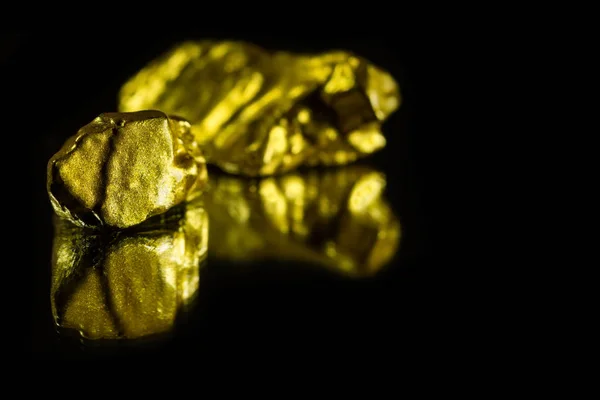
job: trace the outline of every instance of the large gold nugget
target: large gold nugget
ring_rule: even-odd
[[[401,236],[401,225],[383,195],[386,182],[384,175],[371,169],[359,166],[348,166],[323,172],[291,173],[281,177],[270,177],[257,180],[247,180],[232,176],[220,175],[211,175],[204,202],[211,219],[209,254],[218,259],[231,260],[238,262],[255,261],[268,259],[301,261],[322,266],[345,275],[360,277],[373,275],[388,263],[398,248]]]
[[[392,77],[363,58],[341,51],[312,55],[306,55],[277,52],[272,53],[250,44],[241,42],[198,41],[182,43],[148,65],[123,85],[119,95],[119,110],[124,111],[136,111],[142,109],[157,109],[186,118],[192,123],[192,132],[204,151],[209,163],[214,163],[229,173],[262,176],[288,171],[300,165],[343,165],[376,151],[385,146],[386,141],[380,130],[381,123],[400,106],[401,98],[398,86]]]
[[[61,328],[78,331],[85,339],[134,339],[168,332],[173,328],[177,318],[194,297],[199,285],[199,269],[206,256],[208,236],[208,215],[201,207],[178,206],[167,213],[145,222],[140,228],[102,233],[77,227],[64,220],[56,219],[53,252],[51,297],[52,312],[56,323]]]
[[[136,225],[155,215],[162,213],[186,200],[191,200],[199,194],[208,180],[205,161],[190,132],[190,123],[178,118],[169,118],[160,111],[141,111],[129,113],[103,113],[87,125],[81,128],[76,135],[70,138],[48,163],[47,189],[54,210],[60,217],[65,218],[80,226],[106,226],[124,228]]]

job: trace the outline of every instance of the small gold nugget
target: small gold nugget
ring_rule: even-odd
[[[401,225],[383,195],[386,182],[384,175],[374,170],[355,165],[323,171],[314,170],[303,173],[290,173],[283,176],[249,180],[232,176],[211,174],[204,200],[206,209],[211,217],[209,254],[216,258],[244,262],[269,259],[307,262],[326,267],[345,275],[360,277],[374,275],[392,258],[398,248],[401,236]]]
[[[190,133],[190,124],[185,120],[168,116],[159,111],[141,111],[129,113],[104,113],[80,129],[75,136],[71,137],[49,161],[47,176],[47,190],[53,207],[57,215],[83,227],[108,226],[118,228],[126,228],[139,224],[151,216],[163,213],[174,206],[197,196],[207,182],[207,172],[204,158]]]
[[[213,163],[229,173],[262,176],[289,171],[300,165],[343,165],[383,148],[386,141],[380,130],[381,123],[400,106],[401,98],[398,86],[392,76],[360,57],[347,52],[338,51],[314,55],[293,54],[284,52],[270,52],[248,43],[238,42],[199,41],[182,43],[152,62],[122,86],[119,96],[119,111],[135,111],[143,109],[159,109],[169,114],[180,115],[191,122],[193,134],[202,148],[209,163]]]
[[[55,234],[53,250],[51,298],[52,312],[56,323],[61,329],[78,331],[85,339],[134,339],[169,332],[177,319],[194,298],[199,286],[199,270],[206,255],[208,240],[208,217],[203,207],[188,204],[173,208],[167,213],[153,218],[134,228],[104,232],[83,229],[61,219],[55,218]]]

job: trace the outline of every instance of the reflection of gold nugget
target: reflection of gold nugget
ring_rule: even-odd
[[[382,174],[360,166],[349,166],[324,172],[311,171],[304,174],[293,173],[280,177],[271,177],[258,180],[247,180],[225,175],[211,176],[204,204],[211,218],[209,254],[219,259],[246,261],[264,259],[297,260],[320,264],[353,276],[373,275],[394,255],[400,240],[400,224],[382,195],[386,180]]]
[[[190,124],[178,118],[169,118],[163,113],[156,110],[131,113],[104,113],[80,129],[76,135],[70,138],[48,163],[47,189],[54,209],[59,216],[70,220],[80,226],[108,226],[124,228],[138,224],[150,217],[164,212],[172,207],[196,196],[206,183],[207,175],[204,159],[190,133]]]
[[[135,111],[145,109],[159,109],[169,114],[179,115],[192,122],[192,131],[206,155],[208,161],[231,173],[262,176],[291,170],[299,165],[339,165],[346,164],[382,148],[386,141],[380,131],[380,125],[400,104],[399,88],[392,77],[363,58],[341,51],[312,55],[298,55],[282,52],[271,53],[248,43],[201,41],[182,43],[148,65],[123,85],[119,95],[119,111]]]
[[[144,222],[142,231],[132,229],[100,234],[79,228],[63,220],[56,219],[56,225],[53,253],[53,263],[51,297],[53,315],[58,326],[76,330],[85,338],[96,339],[138,338],[166,332],[172,328],[179,310],[191,300],[198,288],[200,262],[205,259],[208,239],[208,217],[203,208],[189,205],[185,211],[183,206]]]

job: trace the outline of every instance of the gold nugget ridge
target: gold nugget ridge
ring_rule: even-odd
[[[57,215],[83,227],[98,227],[107,226],[121,229],[139,224],[151,217],[165,212],[172,207],[185,201],[192,200],[201,192],[207,180],[206,164],[203,156],[192,136],[189,123],[180,117],[169,117],[161,111],[148,110],[128,113],[104,113],[80,129],[77,134],[68,139],[61,149],[48,161],[47,176],[47,189],[51,203]]]
[[[345,165],[385,147],[386,141],[381,131],[381,123],[401,105],[401,97],[398,85],[390,74],[361,57],[345,51],[335,51],[314,55],[271,52],[249,43],[230,41],[206,41],[184,41],[146,66],[122,86],[118,97],[120,111],[135,111],[143,109],[159,109],[169,114],[180,115],[191,122],[191,130],[206,155],[207,161],[230,173],[252,176],[265,176],[287,172],[301,165]]]

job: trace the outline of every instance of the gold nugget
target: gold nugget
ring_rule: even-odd
[[[129,113],[104,113],[80,129],[75,136],[70,138],[48,163],[47,190],[56,214],[82,227],[107,226],[118,228],[127,228],[141,223],[151,216],[163,213],[174,206],[199,195],[207,180],[207,172],[204,158],[190,133],[190,124],[181,118],[171,118],[159,111],[141,111]]]
[[[283,52],[270,52],[248,43],[238,42],[199,41],[182,43],[152,62],[122,86],[119,96],[119,111],[135,111],[145,109],[159,109],[169,114],[180,115],[191,122],[193,134],[202,148],[209,163],[213,163],[229,173],[262,176],[289,171],[300,165],[343,165],[383,148],[387,142],[381,132],[381,123],[399,107],[401,100],[398,85],[389,74],[360,57],[347,52],[338,51],[315,55],[294,54]]]
[[[269,259],[302,261],[323,266],[350,276],[370,276],[379,271],[394,255],[399,245],[401,234],[401,225],[383,196],[386,181],[384,175],[371,169],[355,165],[321,172],[292,173],[279,177],[247,180],[232,176],[211,174],[205,198],[205,206],[211,218],[209,254],[217,259],[231,260],[241,262]]]
[[[55,234],[53,251],[51,299],[52,311],[56,323],[60,328],[77,331],[86,339],[136,339],[168,332],[193,298],[198,289],[200,264],[206,257],[208,234],[208,214],[200,207],[192,205],[175,207],[167,213],[150,219],[140,226],[123,231],[101,232],[84,229],[57,218],[55,222]]]

